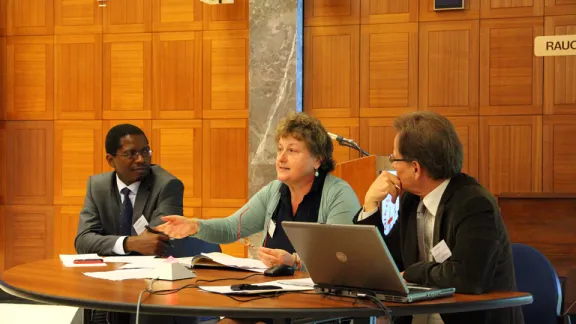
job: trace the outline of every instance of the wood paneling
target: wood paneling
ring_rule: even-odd
[[[5,269],[5,261],[6,241],[5,237],[6,229],[5,205],[0,205],[0,275]]]
[[[380,156],[388,156],[393,153],[393,149],[394,139],[396,135],[396,130],[392,127],[394,118],[360,118],[360,146],[370,154]]]
[[[227,217],[233,214],[238,209],[234,208],[202,208],[202,219],[222,218]],[[239,257],[246,257],[247,249],[244,245],[239,242],[227,244],[220,244],[222,251],[227,254]]]
[[[240,31],[212,31],[203,33],[203,109],[203,118],[248,118],[248,55],[249,47],[247,30]]]
[[[304,105],[308,113],[317,117],[358,117],[359,93],[359,26],[340,26],[338,27],[311,27],[304,30],[304,63],[306,67],[303,72],[304,76]]]
[[[466,117],[449,117],[449,119],[453,124],[462,144],[464,153],[464,158],[462,172],[466,173],[471,176],[478,178],[479,174],[479,167],[478,163],[479,157],[479,118],[475,116],[468,116]]]
[[[573,166],[576,164],[576,154],[574,154],[574,145],[573,140],[576,136],[576,116],[572,115],[556,115],[552,116],[544,116],[543,137],[543,191],[547,192],[564,193],[572,193],[576,192],[576,171]]]
[[[151,114],[152,57],[152,34],[118,34],[116,35],[104,35],[103,68],[103,119],[151,119]]]
[[[154,162],[160,165],[181,180],[185,184],[184,201],[184,206],[191,207],[200,207],[202,203],[202,121],[200,120],[158,120],[152,122],[152,139],[155,144],[153,148]]]
[[[247,145],[248,139],[248,119],[238,119],[236,120],[203,120],[203,158],[202,173],[203,177],[202,202],[202,207],[240,207],[245,203],[248,197],[247,187],[248,159]]]
[[[561,15],[576,14],[576,0],[545,0],[545,15]]]
[[[361,0],[361,23],[364,24],[399,23],[406,22],[414,22],[418,21],[418,0],[407,0],[403,1],[391,0]]]
[[[481,20],[481,45],[480,70],[484,72],[480,74],[480,115],[525,115],[542,113],[542,93],[543,61],[541,57],[536,57],[533,53],[534,37],[543,35],[543,25],[542,18],[518,18],[510,19]]]
[[[432,110],[448,116],[463,115],[476,115],[478,110],[479,37],[479,21],[462,21],[460,22],[448,22],[420,23],[420,49],[419,102],[419,107],[423,110]]]
[[[107,1],[107,5],[104,9],[103,16],[105,33],[137,33],[150,32],[152,24],[152,2],[149,0],[113,0]]]
[[[7,38],[7,109],[6,118],[12,120],[53,120],[54,70],[53,36],[19,36]]]
[[[6,34],[6,30],[7,10],[7,0],[0,0],[0,36],[5,36]]]
[[[202,16],[203,5],[201,1],[177,0],[153,0],[152,4],[153,6],[152,30],[155,32],[176,31],[182,31],[201,30],[203,25]]]
[[[83,204],[86,191],[86,182],[89,176],[102,172],[102,154],[103,148],[102,123],[99,119],[92,121],[55,121],[55,126],[54,145],[55,149],[54,160],[54,204],[59,205],[79,205]]]
[[[519,17],[538,16],[542,16],[544,12],[544,0],[481,0],[481,18],[502,18]]]
[[[55,61],[54,68],[55,80],[54,85],[55,119],[102,119],[102,35],[60,35],[55,37]]]
[[[249,27],[249,0],[235,0],[233,4],[219,5],[210,5],[204,4],[203,13],[203,26],[204,30],[247,30]]]
[[[576,114],[576,56],[551,56],[544,58],[544,112],[547,114]],[[576,34],[576,14],[569,16],[563,16],[545,17],[545,35],[572,35]],[[576,9],[576,0],[574,2]]]
[[[505,192],[538,192],[542,190],[542,115],[536,116],[501,116],[481,117],[480,122],[480,182],[495,195]]]
[[[5,205],[7,201],[6,196],[6,179],[7,171],[6,166],[7,160],[7,150],[6,152],[7,147],[6,136],[7,136],[6,131],[6,123],[2,121],[0,123],[0,183],[0,205]]]
[[[420,0],[419,21],[442,21],[465,20],[469,20],[478,19],[480,16],[480,4],[481,0],[464,0],[464,10],[458,10],[434,11],[434,0]]]
[[[418,24],[414,23],[400,24],[361,26],[360,71],[360,117],[369,117],[394,116],[410,111],[417,110],[418,106]]]
[[[95,0],[54,0],[54,34],[69,34],[102,33],[102,20],[103,8],[100,8]]]
[[[359,24],[360,20],[360,0],[308,0],[304,2],[304,26],[330,26],[353,25]]]
[[[102,126],[103,146],[102,155],[101,159],[103,163],[102,172],[114,171],[108,164],[105,158],[106,157],[105,138],[109,130],[113,127],[120,124],[131,124],[136,126],[140,128],[146,135],[150,145],[153,152],[152,159],[152,163],[156,163],[154,161],[155,159],[154,148],[151,135],[152,133],[152,120],[102,120]]]
[[[153,38],[153,113],[153,119],[193,119],[202,117],[202,32],[192,32],[166,33],[154,33]]]
[[[83,205],[78,205],[74,206],[54,206],[54,221],[53,250],[55,259],[60,254],[76,254],[74,243],[77,231],[79,220],[79,215]]]
[[[498,200],[503,220],[508,231],[511,242],[528,244],[544,254],[554,267],[559,276],[565,276],[569,270],[576,268],[576,252],[574,248],[576,241],[574,230],[576,226],[576,219],[573,214],[576,209],[576,196],[572,194],[525,193],[499,195]]]
[[[53,206],[19,205],[17,206],[6,206],[5,212],[6,214],[5,220],[6,226],[9,230],[5,232],[5,266],[7,269],[17,265],[53,257]]]
[[[53,205],[53,178],[54,130],[52,121],[8,121],[6,125],[7,157],[7,189],[7,204],[14,205]]]
[[[54,21],[53,18],[54,0],[7,0],[7,35],[49,35],[53,34]]]
[[[359,118],[321,118],[320,120],[322,124],[328,132],[336,134],[349,139],[353,139],[356,143],[360,143],[359,128]],[[341,145],[335,140],[332,140],[334,148],[333,157],[336,163],[340,163],[357,158],[361,155],[357,151]]]
[[[7,52],[6,37],[0,37],[0,120],[4,120],[6,116],[7,94],[7,62],[6,58]]]

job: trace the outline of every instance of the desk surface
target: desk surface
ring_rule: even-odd
[[[124,312],[135,312],[139,293],[148,286],[149,280],[136,280],[110,281],[84,276],[82,272],[100,271],[116,269],[120,265],[114,264],[102,267],[65,268],[58,259],[39,261],[11,268],[2,274],[0,286],[9,293],[23,298],[46,303]],[[205,315],[236,317],[284,318],[305,317],[309,318],[360,317],[378,316],[383,313],[371,302],[366,299],[353,305],[354,298],[324,296],[317,294],[287,294],[276,297],[244,302],[235,301],[226,296],[208,293],[192,288],[170,295],[153,295],[143,298],[141,312],[149,314],[162,314],[198,316]],[[469,311],[516,306],[532,303],[531,294],[516,292],[496,292],[482,295],[463,295],[457,294],[451,297],[409,304],[385,303],[396,316],[424,313],[443,313]],[[197,279],[241,278],[254,273],[235,271],[196,269]],[[176,282],[156,281],[153,286],[153,290],[177,288],[194,282],[195,278]],[[261,276],[256,276],[244,281],[232,280],[213,283],[207,285],[224,285],[228,284],[264,282],[279,279]],[[299,272],[295,276],[285,278],[301,278],[308,277],[306,273]]]

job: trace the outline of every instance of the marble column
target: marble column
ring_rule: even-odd
[[[249,71],[249,191],[250,197],[276,177],[275,166],[276,147],[275,138],[276,127],[280,119],[290,112],[297,110],[301,111],[302,99],[301,72],[302,52],[302,0],[250,0]],[[255,245],[259,247],[262,233],[249,238]],[[249,256],[254,257],[256,250],[250,249]]]

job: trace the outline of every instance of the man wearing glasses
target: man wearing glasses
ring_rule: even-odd
[[[389,194],[394,202],[400,198],[399,218],[388,235],[384,236],[387,245],[406,281],[413,283],[444,288],[454,287],[457,293],[478,294],[493,291],[516,291],[516,285],[510,240],[494,196],[473,178],[461,172],[463,161],[463,148],[451,122],[443,116],[432,112],[418,111],[398,117],[393,124],[397,134],[394,140],[394,149],[389,161],[397,175],[384,171],[377,178],[366,193],[364,206],[355,217],[355,223],[377,225],[382,232],[382,219],[379,212],[379,205]],[[448,314],[415,315],[411,324],[430,323],[486,323],[523,323],[521,307]],[[394,323],[409,323],[411,318],[401,318]]]
[[[81,211],[75,245],[78,254],[95,253],[102,256],[134,254],[162,256],[169,242],[169,238],[164,235],[153,234],[143,227],[148,224],[152,227],[161,224],[161,216],[183,213],[183,197],[184,187],[181,181],[157,165],[151,165],[151,150],[146,136],[140,128],[129,124],[122,124],[112,127],[106,137],[106,160],[115,171],[91,176],[88,181],[84,205]]]

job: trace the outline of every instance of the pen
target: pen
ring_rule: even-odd
[[[92,264],[103,263],[103,259],[77,259],[72,262],[75,264]]]
[[[165,234],[164,233],[151,228],[149,225],[145,225],[145,229],[146,229],[150,232],[154,234],[161,235],[167,235]],[[174,248],[174,246],[169,242],[167,242],[168,245]]]

